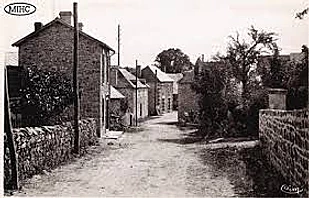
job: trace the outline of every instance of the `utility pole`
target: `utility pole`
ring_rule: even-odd
[[[138,120],[137,122],[138,117],[137,113],[139,112],[137,112],[138,106],[138,84],[137,86],[138,82],[137,84],[138,80],[138,62],[136,59],[136,97],[135,95],[136,103],[136,113],[135,111],[136,115],[135,114],[136,122],[136,128],[138,125]]]
[[[79,59],[78,58],[79,54],[78,50],[79,42],[79,38],[78,21],[78,17],[77,4],[75,1],[73,4],[74,32],[74,36],[73,55],[73,82],[74,102],[74,153],[78,154],[80,153],[79,124],[79,98],[78,79],[78,63]]]
[[[120,66],[120,25],[118,25],[118,66]]]
[[[158,114],[157,109],[157,68],[155,71],[155,88],[154,93],[155,93],[154,98],[155,102],[154,100],[154,106],[155,114]]]

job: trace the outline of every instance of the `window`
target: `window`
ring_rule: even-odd
[[[140,103],[140,117],[142,117],[142,103]]]
[[[172,110],[171,109],[171,98],[168,98],[168,111]]]
[[[162,112],[166,111],[165,110],[165,100],[166,99],[162,98],[162,102],[161,103],[162,107],[160,108],[162,108]]]

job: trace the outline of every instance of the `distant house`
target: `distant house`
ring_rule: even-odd
[[[19,47],[19,66],[26,68],[36,67],[46,71],[51,71],[55,70],[61,72],[71,78],[72,78],[73,65],[73,51],[74,29],[71,24],[72,14],[70,11],[60,12],[60,18],[55,19],[43,26],[42,23],[38,22],[34,23],[34,31],[23,38],[14,43],[12,46]],[[97,132],[99,136],[103,134],[108,126],[108,122],[107,117],[108,113],[107,108],[109,96],[109,86],[108,77],[109,73],[110,57],[116,52],[106,44],[91,36],[82,31],[82,24],[79,23],[80,28],[79,35],[79,69],[78,73],[81,95],[80,107],[81,118],[91,117],[96,119],[97,125]]]
[[[137,82],[136,82],[136,76],[135,76],[127,70],[121,68],[117,66],[113,66],[111,70],[110,81],[113,86],[123,95],[126,97],[127,104],[128,110],[127,108],[127,112],[132,113],[131,124],[135,123],[136,114],[138,120],[148,117],[148,89],[149,89],[148,85],[143,83],[138,79]],[[137,102],[136,99],[136,84],[137,83]]]
[[[178,92],[178,99],[179,97],[178,106],[178,121],[181,122],[189,121],[188,118],[191,114],[196,115],[199,113],[199,106],[198,102],[199,102],[200,95],[195,92],[192,88],[192,85],[194,81],[194,70],[190,70],[183,73],[183,78],[179,81]]]
[[[8,82],[9,96],[12,100],[12,98],[20,97],[20,92],[19,94],[22,84],[22,76],[23,78],[22,68],[18,66],[18,56],[17,52],[6,52],[5,54],[5,58],[4,60],[7,71],[8,77]]]
[[[169,73],[168,76],[174,80],[173,85],[173,110],[177,110],[178,108],[179,96],[178,98],[179,92],[178,90],[179,82],[183,77],[183,74],[181,73]]]
[[[18,127],[20,126],[22,117],[21,116],[21,106],[20,102],[21,96],[20,90],[22,89],[24,85],[23,81],[24,77],[24,71],[22,67],[18,66],[18,53],[16,52],[8,52],[4,53],[4,61],[6,69],[7,75],[8,89],[8,93],[11,111],[11,118],[12,126],[14,127]]]
[[[149,101],[148,105],[149,109],[149,113],[152,115],[167,113],[172,111],[173,97],[173,84],[174,80],[167,75],[167,74],[163,72],[158,68],[154,66],[148,66],[143,69],[142,68],[141,74],[142,78],[146,79],[147,83],[150,87],[149,92]]]
[[[125,98],[126,97],[122,94],[116,89],[112,86],[111,85],[110,96],[110,103],[109,107],[111,115],[115,115],[119,116],[123,113],[121,108],[121,104],[122,102]]]

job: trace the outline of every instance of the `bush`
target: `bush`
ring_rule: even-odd
[[[42,71],[36,68],[26,69],[26,74],[25,87],[21,91],[21,111],[23,119],[23,126],[37,126],[54,124],[58,124],[63,121],[60,115],[64,110],[67,107],[73,104],[73,92],[72,87],[71,80],[59,72]]]
[[[192,87],[198,94],[201,94],[201,98],[199,102],[200,108],[200,135],[205,137],[210,138],[218,136],[227,136],[226,124],[227,126],[227,104],[226,100],[224,96],[224,91],[226,84],[226,78],[224,70],[224,67],[219,67],[222,65],[205,68],[200,74],[195,75],[195,81]]]

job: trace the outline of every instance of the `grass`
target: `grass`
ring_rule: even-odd
[[[262,153],[259,146],[252,148],[244,148],[240,149],[232,148],[217,149],[213,150],[208,149],[204,149],[200,156],[205,164],[210,164],[212,169],[214,173],[214,177],[222,176],[226,176],[231,182],[234,186],[234,189],[238,196],[253,197],[299,197],[302,195],[291,195],[283,193],[280,189],[283,184],[288,184],[279,172],[275,168],[265,161],[265,157]]]

